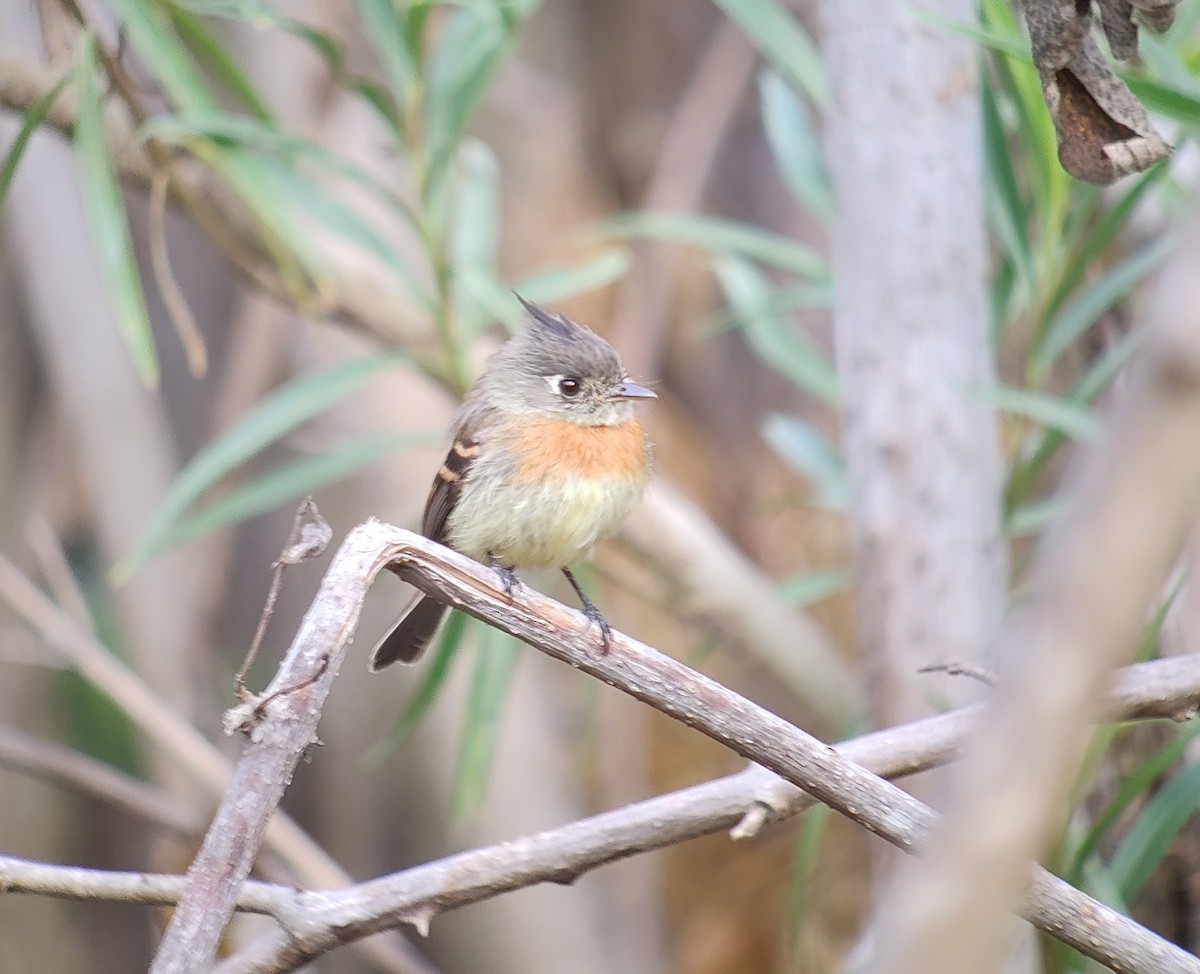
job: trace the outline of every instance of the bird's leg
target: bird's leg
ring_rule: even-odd
[[[499,561],[490,550],[487,554],[487,565],[499,574],[505,596],[510,598],[516,585],[520,583],[520,579],[514,568]]]
[[[581,601],[584,613],[589,620],[600,628],[602,638],[601,643],[601,655],[607,655],[611,647],[611,627],[598,608],[589,598],[569,568],[563,567],[561,571],[570,583]]]

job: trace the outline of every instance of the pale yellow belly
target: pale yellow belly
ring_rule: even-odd
[[[613,533],[639,500],[645,483],[641,478],[570,478],[532,488],[528,485],[485,489],[468,481],[447,521],[447,541],[453,548],[484,562],[490,553],[502,563],[518,568],[559,567],[569,565],[583,557],[596,541]]]

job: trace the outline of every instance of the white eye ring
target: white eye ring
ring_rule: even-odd
[[[544,377],[554,392],[567,398],[573,398],[579,395],[582,389],[582,383],[580,379],[573,375],[560,374]]]

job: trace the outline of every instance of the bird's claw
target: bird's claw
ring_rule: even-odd
[[[506,597],[511,598],[514,589],[520,582],[520,578],[513,568],[500,562],[494,555],[488,552],[488,565],[499,575],[503,591]]]
[[[607,655],[611,648],[612,628],[594,603],[589,602],[584,607],[584,613],[589,621],[589,625],[594,624],[599,627],[601,634],[601,655]]]

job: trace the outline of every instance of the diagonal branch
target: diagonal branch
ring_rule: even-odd
[[[246,876],[267,821],[316,730],[320,710],[341,665],[371,579],[386,565],[423,591],[468,612],[684,722],[764,766],[906,851],[919,849],[939,820],[932,810],[823,743],[695,671],[616,631],[609,654],[599,653],[596,634],[583,615],[521,585],[508,596],[495,572],[413,533],[372,521],[353,529],[342,544],[276,676],[259,702],[234,709],[227,723],[248,729],[250,738],[230,788],[189,873],[189,880],[152,971],[207,970]],[[1034,869],[1025,913],[1032,923],[1102,962],[1144,972],[1200,972],[1200,962],[1040,869]],[[578,871],[558,866],[558,875],[564,879]]]
[[[242,885],[236,909],[273,915],[286,929],[265,936],[218,965],[217,973],[287,971],[354,938],[404,921],[425,925],[432,915],[543,881],[569,881],[588,870],[628,856],[731,828],[735,839],[750,837],[766,822],[787,818],[813,805],[813,799],[761,767],[752,765],[742,772],[640,802],[541,833],[428,863],[348,889],[317,893],[251,881]],[[171,906],[177,902],[184,885],[184,877],[86,870],[0,856],[0,886],[8,892]],[[960,743],[976,722],[981,708],[972,707],[859,737],[837,747],[848,758],[884,776],[907,775],[955,758]],[[1116,673],[1107,712],[1112,719],[1179,717],[1200,705],[1200,657],[1192,656],[1135,665]]]

